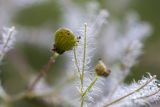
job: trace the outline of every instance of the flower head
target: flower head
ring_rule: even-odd
[[[70,50],[76,45],[77,41],[77,40],[74,35],[72,31],[66,28],[61,28],[57,30],[54,35],[55,37],[54,51],[55,51],[60,54],[64,53],[66,51]]]

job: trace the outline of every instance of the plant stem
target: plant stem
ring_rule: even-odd
[[[153,82],[151,81],[157,77],[155,76],[152,77],[152,78],[143,85],[137,89],[126,95],[119,98],[104,106],[102,107],[108,107],[122,100],[135,93],[139,91],[149,84],[151,82]]]
[[[52,57],[50,58],[48,62],[40,71],[40,72],[31,84],[28,88],[27,90],[30,91],[34,89],[34,88],[40,80],[41,78],[47,74],[51,67],[55,62],[55,60],[58,56],[60,54],[58,54],[55,52],[54,52]]]
[[[80,70],[77,59],[76,49],[76,45],[74,48],[74,62],[75,64],[80,77],[81,80],[81,75]]]
[[[12,27],[12,29],[8,36],[8,37],[2,48],[1,53],[3,54],[0,54],[0,62],[2,60],[4,56],[4,52],[7,47],[8,44],[11,39],[12,35],[14,32],[14,27]]]
[[[96,82],[98,79],[98,75],[94,80],[83,93],[81,97],[81,106],[79,107],[83,107],[84,101],[85,94],[86,96],[87,94]]]
[[[82,73],[82,88],[83,86],[83,82],[84,76],[84,72],[86,60],[86,38],[87,28],[87,24],[85,22],[84,35],[84,49],[83,56],[83,60]]]
[[[75,64],[77,68],[78,72],[80,72],[80,70],[77,60],[76,49],[76,45],[74,48],[74,58]]]
[[[81,81],[81,103],[80,107],[83,107],[84,103],[83,89],[84,73],[85,69],[86,57],[86,37],[87,29],[87,25],[85,22],[84,28],[85,26],[84,31],[84,45],[83,49],[84,47],[83,56],[83,63],[82,68]]]
[[[84,103],[84,97],[81,97],[81,103],[80,107],[83,107]]]
[[[136,98],[136,100],[139,99],[145,99],[153,96],[160,92],[160,89],[155,92],[149,95],[144,96]]]
[[[91,89],[98,79],[98,75],[94,80],[88,87],[84,92],[82,96],[84,97],[89,91]]]

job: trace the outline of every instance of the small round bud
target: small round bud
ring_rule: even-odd
[[[66,28],[61,28],[57,30],[54,35],[55,36],[55,40],[54,49],[53,50],[57,52],[59,54],[61,54],[65,52],[65,51],[69,51],[70,50],[77,44],[77,40],[74,35],[72,31]]]
[[[110,73],[111,72],[105,65],[101,59],[96,66],[95,69],[95,70],[98,76],[100,76],[107,77]]]

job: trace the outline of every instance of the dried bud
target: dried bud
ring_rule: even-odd
[[[111,72],[105,65],[101,59],[96,66],[95,69],[95,70],[98,76],[100,76],[107,77],[110,73]]]
[[[54,49],[53,50],[59,54],[61,54],[65,52],[65,51],[69,51],[70,50],[76,45],[77,41],[77,40],[74,35],[72,31],[66,28],[61,28],[57,30],[54,35],[55,36],[55,40]]]

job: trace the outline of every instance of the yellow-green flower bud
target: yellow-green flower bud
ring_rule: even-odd
[[[68,51],[72,49],[77,43],[77,38],[76,40],[75,36],[72,31],[66,28],[61,28],[57,30],[54,35],[55,36],[55,40],[54,49],[53,50],[58,53],[61,54],[65,52],[66,51]]]
[[[101,59],[96,66],[95,69],[95,70],[98,76],[100,76],[107,77],[110,73],[111,72],[110,69],[108,69],[105,65]]]

